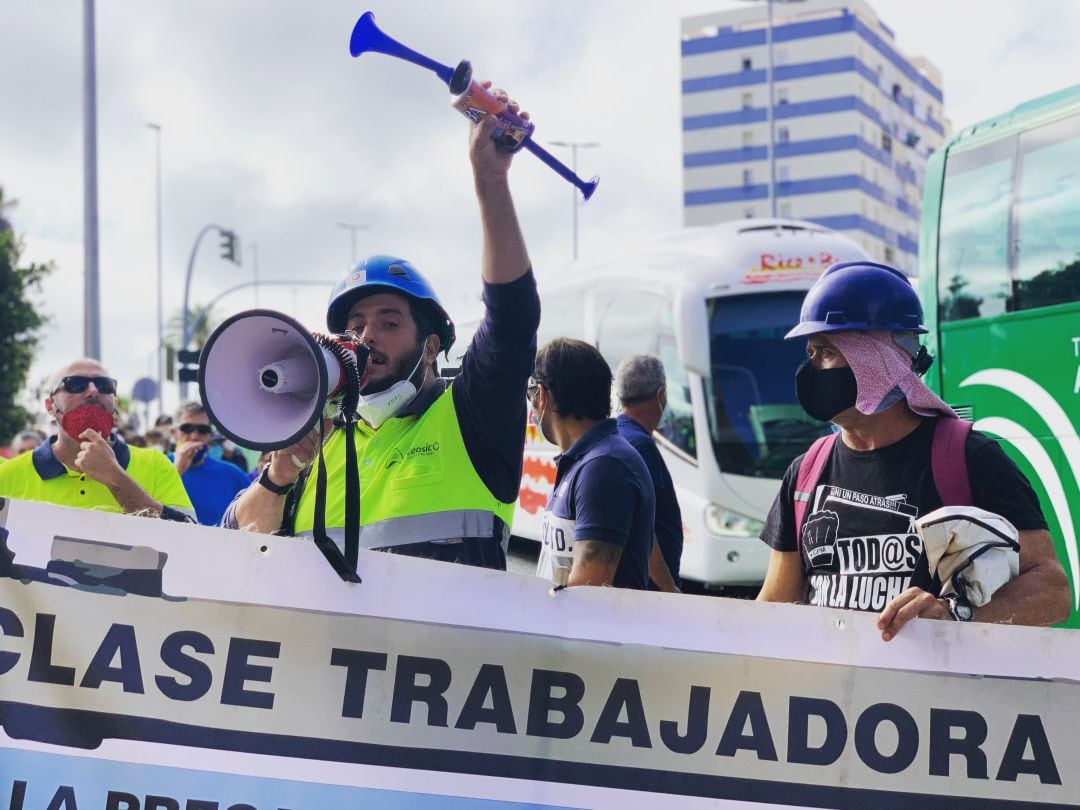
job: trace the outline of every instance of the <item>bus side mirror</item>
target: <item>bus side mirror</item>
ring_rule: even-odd
[[[706,303],[698,290],[696,295],[682,293],[676,303],[676,326],[679,355],[683,365],[688,371],[707,379],[711,376],[710,361],[709,328]]]

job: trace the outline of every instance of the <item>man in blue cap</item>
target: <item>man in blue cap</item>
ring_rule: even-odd
[[[504,570],[505,548],[520,482],[526,419],[525,393],[535,354],[540,311],[536,286],[507,181],[512,155],[497,148],[491,138],[494,116],[473,126],[469,147],[483,231],[482,270],[486,311],[456,378],[448,385],[436,372],[436,355],[449,349],[455,338],[453,323],[425,278],[405,259],[373,255],[357,265],[331,293],[326,321],[331,333],[354,332],[371,353],[360,380],[359,422],[351,428],[334,430],[323,447],[327,481],[322,498],[314,476],[301,475],[319,454],[319,432],[314,431],[292,447],[274,452],[257,481],[230,507],[222,523],[227,526],[305,536],[348,548],[347,519],[360,522],[359,547]],[[360,502],[347,503],[349,430],[355,447]],[[517,105],[495,91],[516,113]]]
[[[924,332],[921,303],[906,277],[896,269],[871,262],[851,262],[831,266],[807,293],[798,324],[785,339],[806,338],[808,358],[795,375],[798,401],[811,417],[836,424],[840,431],[818,441],[789,467],[761,535],[773,551],[759,599],[877,612],[883,639],[889,641],[914,617],[1048,626],[1065,619],[1069,611],[1069,588],[1032,486],[995,441],[975,431],[920,380],[933,361],[917,339]],[[994,539],[1019,545],[1018,569],[990,593],[989,588],[947,590],[929,567],[919,529],[930,512],[938,522],[948,506],[951,516],[1001,518],[1015,530],[1016,539]],[[976,602],[967,599],[976,590],[982,594]]]

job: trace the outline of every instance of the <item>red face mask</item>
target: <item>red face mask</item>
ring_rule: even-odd
[[[74,439],[78,439],[85,430],[92,429],[96,431],[104,438],[108,438],[115,425],[114,417],[112,413],[94,405],[84,405],[63,413],[60,418],[60,425],[65,432]]]

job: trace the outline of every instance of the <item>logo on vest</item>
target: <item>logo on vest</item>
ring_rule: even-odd
[[[387,470],[396,464],[420,456],[430,456],[437,455],[440,450],[440,445],[438,441],[413,447],[407,453],[403,454],[399,449],[395,448],[392,453],[385,466]]]

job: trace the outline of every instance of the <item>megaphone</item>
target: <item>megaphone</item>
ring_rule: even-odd
[[[344,393],[344,411],[355,411],[359,380],[369,356],[367,348],[349,338],[310,332],[294,319],[274,310],[258,309],[241,312],[225,320],[207,340],[199,360],[198,379],[201,398],[210,418],[222,434],[243,447],[264,451],[278,450],[293,445],[319,424],[328,401]]]

